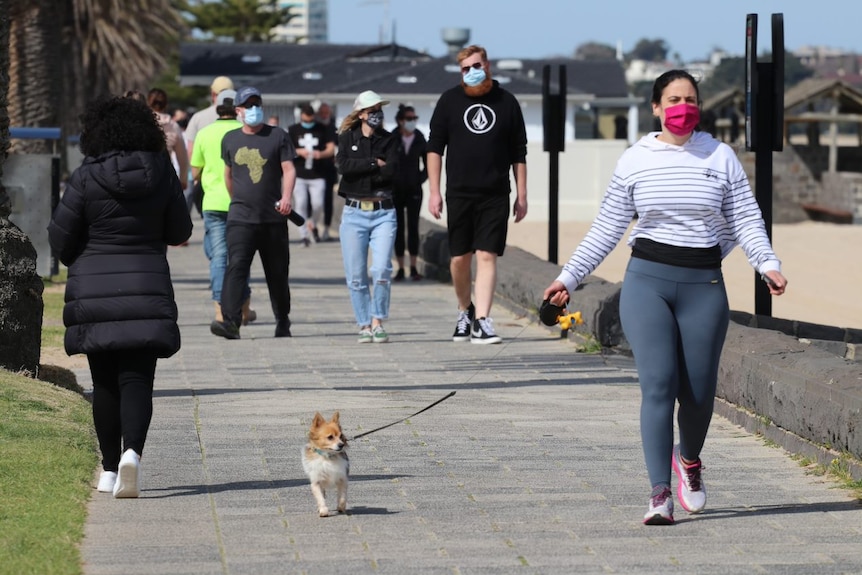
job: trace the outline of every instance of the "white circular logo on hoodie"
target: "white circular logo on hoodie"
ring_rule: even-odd
[[[468,130],[476,134],[484,134],[490,131],[494,126],[496,122],[496,115],[493,109],[484,104],[478,103],[468,107],[464,114],[464,123]]]

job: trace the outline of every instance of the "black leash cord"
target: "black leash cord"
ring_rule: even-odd
[[[354,440],[387,428],[403,422],[412,417],[414,417],[426,411],[447,399],[455,395],[457,391],[453,391],[440,399],[411,415],[399,420],[377,428],[360,434],[353,437],[350,441]]]

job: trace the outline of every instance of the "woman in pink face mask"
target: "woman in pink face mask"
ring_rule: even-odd
[[[661,119],[662,131],[647,134],[621,156],[593,226],[559,274],[542,295],[552,303],[564,306],[573,290],[612,252],[636,214],[638,218],[627,241],[633,250],[623,282],[619,307],[621,322],[636,363],[642,395],[641,416],[642,444],[651,488],[645,525],[666,525],[674,523],[671,469],[677,475],[677,500],[688,513],[702,512],[707,501],[700,457],[712,414],[721,352],[729,323],[729,307],[721,270],[721,260],[739,243],[754,268],[765,278],[773,295],[783,294],[787,283],[780,271],[780,262],[772,249],[759,208],[735,151],[706,133],[695,131],[699,118],[699,94],[695,79],[684,70],[671,70],[655,80],[651,101],[654,115]],[[673,415],[678,402],[679,443],[674,440]]]

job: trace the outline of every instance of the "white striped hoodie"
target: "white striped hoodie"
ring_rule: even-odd
[[[707,133],[697,131],[682,146],[666,143],[656,139],[660,132],[652,132],[640,139],[620,157],[596,218],[587,234],[564,266],[558,278],[571,292],[597,267],[619,242],[636,213],[639,217],[626,243],[631,246],[638,236],[678,247],[707,248],[719,244],[723,259],[739,243],[751,264],[760,273],[780,269],[780,263],[772,249],[761,213],[742,166],[733,150]]]

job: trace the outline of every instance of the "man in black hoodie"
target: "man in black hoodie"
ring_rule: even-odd
[[[443,200],[440,188],[442,157],[446,151],[446,198],[450,267],[459,308],[459,314],[453,341],[487,344],[500,342],[489,316],[496,284],[496,259],[503,254],[506,245],[510,190],[509,169],[513,171],[518,192],[513,207],[516,224],[527,214],[526,163],[526,131],[521,108],[516,98],[492,79],[486,49],[472,44],[460,51],[457,57],[462,76],[461,83],[442,94],[431,117],[427,159],[429,186],[429,212],[439,220],[443,210]],[[476,254],[475,305],[471,297],[473,252]]]

